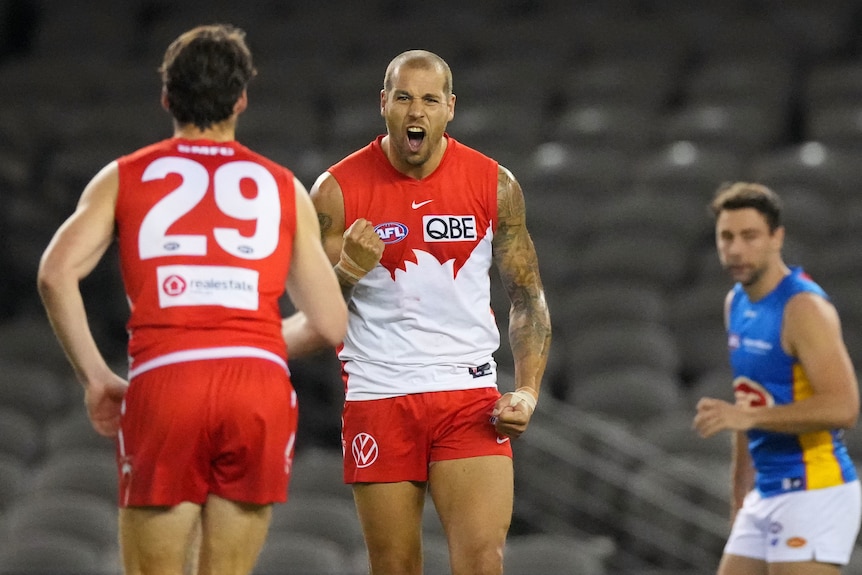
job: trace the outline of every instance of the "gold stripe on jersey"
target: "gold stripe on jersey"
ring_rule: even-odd
[[[805,468],[807,489],[817,489],[839,485],[844,483],[840,465],[834,454],[833,436],[828,430],[799,434],[799,442],[802,449],[802,455]],[[813,393],[810,383],[801,365],[796,364],[793,369],[794,401],[799,401],[811,397]]]

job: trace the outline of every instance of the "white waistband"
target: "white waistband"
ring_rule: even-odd
[[[263,349],[247,346],[233,346],[227,347],[192,349],[169,353],[139,364],[129,371],[128,380],[154,368],[177,363],[202,360],[230,358],[259,358],[272,361],[280,365],[289,373],[288,365],[281,356]]]

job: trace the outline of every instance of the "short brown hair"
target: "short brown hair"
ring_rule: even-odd
[[[256,73],[249,48],[246,44],[244,31],[230,25],[217,24],[196,27],[182,34],[167,47],[160,72],[170,111],[179,124],[193,124],[202,130],[227,119],[233,114],[234,106],[244,90]]]
[[[771,232],[782,225],[782,203],[778,195],[769,188],[761,184],[744,182],[731,182],[720,185],[710,205],[710,209],[716,218],[722,211],[749,208],[753,208],[763,215]]]

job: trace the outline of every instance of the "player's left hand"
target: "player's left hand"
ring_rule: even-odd
[[[85,388],[85,403],[92,426],[99,434],[108,437],[116,437],[119,431],[122,403],[128,388],[128,382],[115,374],[111,373],[106,380],[94,381],[89,382]]]
[[[517,439],[526,429],[536,406],[536,399],[533,393],[522,390],[506,393],[498,399],[492,412],[492,418],[498,435]]]

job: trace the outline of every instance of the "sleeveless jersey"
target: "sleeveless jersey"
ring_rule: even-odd
[[[786,354],[781,345],[781,331],[785,306],[790,298],[801,292],[808,292],[827,297],[823,290],[798,267],[794,267],[773,291],[758,301],[752,303],[740,283],[734,287],[729,316],[728,340],[735,392],[747,394],[753,405],[771,406],[789,404],[810,396],[812,392],[807,376],[796,358]],[[856,479],[856,472],[843,441],[841,430],[827,430],[797,434],[786,434],[753,429],[748,432],[748,445],[756,471],[756,487],[765,497],[791,491],[817,489],[843,484]]]
[[[235,142],[220,142],[171,138],[119,158],[119,193],[115,211],[122,276],[130,308],[129,335],[130,377],[154,367],[182,361],[229,357],[261,357],[286,365],[286,351],[280,330],[279,297],[284,293],[296,226],[295,191],[292,172]]]
[[[389,162],[381,147],[382,136],[329,169],[343,191],[346,228],[360,216],[369,220],[386,245],[381,262],[356,285],[349,307],[350,317],[347,335],[339,352],[344,368],[347,400],[363,400],[425,392],[496,387],[495,365],[492,354],[499,347],[500,337],[490,305],[490,269],[492,262],[492,241],[497,219],[497,162],[447,136],[448,145],[438,169],[420,181],[400,173]]]

